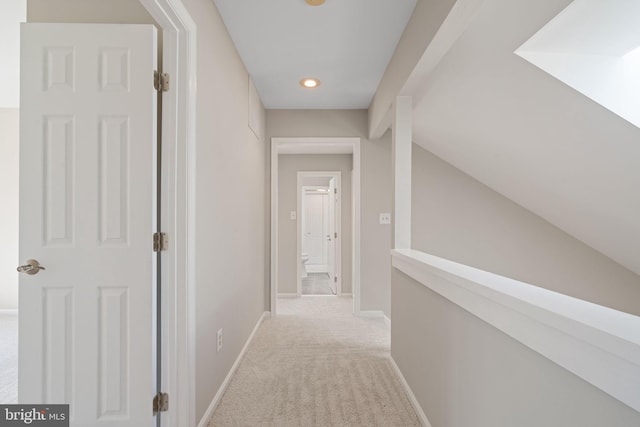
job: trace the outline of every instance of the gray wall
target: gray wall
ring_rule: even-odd
[[[131,24],[154,24],[158,30],[158,60],[161,61],[162,55],[162,31],[155,21],[138,0],[111,0],[107,1],[95,0],[27,0],[27,22],[85,23],[108,23]]]
[[[13,310],[18,309],[18,276],[15,269],[19,265],[18,252],[18,191],[19,169],[19,110],[0,108],[0,196],[2,200],[2,209],[0,209],[0,310],[6,309]]]
[[[492,190],[418,146],[413,144],[412,228],[413,248],[438,256],[620,310],[640,316],[640,277],[530,212]]]
[[[153,19],[138,0],[111,0],[107,1],[93,0],[27,0],[27,22],[44,22],[95,23],[121,23],[142,24],[146,23],[155,24]]]
[[[589,426],[615,425],[624,426],[640,425],[640,414],[425,287],[394,268],[392,275],[392,306],[391,353],[423,409],[434,427]],[[412,229],[413,248],[492,272],[636,314],[640,312],[640,278],[614,262],[414,144],[413,148]],[[432,280],[443,280],[433,275]]]
[[[259,141],[248,127],[248,75],[222,20],[211,0],[187,0],[185,4],[196,23],[198,40],[197,159],[196,225],[198,238],[196,245],[197,323],[196,373],[197,381],[197,420],[201,417],[224,380],[264,309],[264,241],[265,237],[264,206],[264,161],[266,154],[263,134]],[[215,340],[216,332],[220,327],[224,332],[224,348],[217,354]]]
[[[328,177],[304,177],[302,180],[302,184],[305,186],[323,186],[328,187],[330,184],[330,178]]]
[[[278,248],[279,261],[278,268],[278,293],[292,294],[297,292],[297,267],[300,261],[296,255],[297,241],[297,225],[301,218],[302,212],[297,212],[297,221],[290,220],[290,211],[297,211],[297,171],[340,171],[342,184],[341,203],[341,220],[342,230],[341,249],[342,269],[341,273],[342,283],[342,293],[352,293],[351,277],[352,271],[352,228],[351,224],[352,206],[352,188],[351,184],[352,154],[336,154],[334,155],[279,155],[278,186],[279,225]]]
[[[383,310],[388,316],[390,312],[390,267],[391,229],[389,225],[380,225],[378,221],[380,212],[391,212],[392,199],[391,176],[391,152],[390,133],[378,140],[373,141],[367,140],[367,110],[266,110],[267,142],[273,137],[361,137],[361,145],[361,306],[361,310]],[[267,167],[266,187],[270,185],[270,172]],[[269,213],[270,200],[266,198],[265,202]],[[264,293],[269,294],[268,281]],[[265,273],[268,279],[270,273],[268,267]],[[265,223],[269,224],[270,218]]]
[[[640,414],[464,310],[394,269],[392,293],[392,355],[421,405],[433,427],[592,427],[613,426],[628,427],[640,425]]]
[[[258,140],[248,126],[248,74],[212,1],[208,0],[183,0],[197,27],[197,73],[198,77],[196,147],[196,249],[195,258],[196,302],[196,421],[200,420],[232,366],[265,308],[264,282],[265,238],[264,200],[265,152],[264,135]],[[72,22],[153,23],[152,19],[136,0],[28,0],[28,18],[34,21]],[[215,336],[219,327],[224,330],[224,347],[216,353]]]

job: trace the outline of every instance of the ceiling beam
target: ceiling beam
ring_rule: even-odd
[[[416,106],[424,96],[428,87],[428,78],[431,73],[438,65],[451,48],[468,27],[479,10],[484,0],[458,0],[440,27],[401,89],[399,95],[402,96],[411,96]]]
[[[436,1],[429,1],[419,0],[407,25],[381,80],[373,99],[369,107],[369,133],[371,138],[374,129],[379,129],[380,124],[390,109],[398,94],[435,35],[438,29],[447,16],[454,5],[456,0]]]
[[[382,78],[369,109],[369,139],[379,139],[391,125],[391,109],[397,95],[412,96],[415,105],[425,95],[427,77],[435,68],[451,47],[467,27],[485,0],[450,0],[442,2],[418,1],[415,9]]]

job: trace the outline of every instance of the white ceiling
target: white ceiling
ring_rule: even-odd
[[[570,0],[485,0],[476,18],[421,87],[424,98],[417,100],[414,112],[414,139],[418,144],[507,197],[635,272],[640,272],[640,130],[628,122],[513,53],[568,4]]]
[[[266,109],[357,109],[368,108],[380,80],[400,38],[417,0],[328,0],[321,6],[309,6],[302,0],[214,0],[236,46],[257,88]],[[311,90],[300,88],[299,81],[304,77],[316,77],[322,81],[321,87]]]

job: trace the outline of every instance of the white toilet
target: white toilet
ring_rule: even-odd
[[[306,269],[306,263],[307,263],[309,259],[309,255],[306,253],[302,253],[301,256],[301,277],[304,278],[308,277],[308,275]]]

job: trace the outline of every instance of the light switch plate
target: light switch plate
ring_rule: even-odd
[[[292,220],[296,220],[297,218],[297,212],[295,211],[291,211],[290,214],[290,219]]]
[[[379,219],[379,223],[382,224],[391,224],[391,214],[389,213],[380,213]]]

